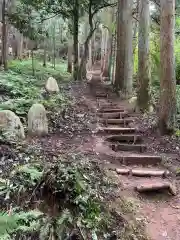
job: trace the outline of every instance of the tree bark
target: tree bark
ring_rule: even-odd
[[[91,41],[92,45],[91,43],[92,58],[92,65],[94,65],[95,61],[95,51],[96,53],[95,49],[96,41],[95,43],[96,35],[96,30],[93,35],[93,37]]]
[[[3,0],[2,5],[2,64],[4,68],[4,70],[7,70],[8,69],[7,60],[7,33],[8,35],[7,31],[7,27],[6,14],[6,0]]]
[[[34,52],[32,48],[31,52],[31,56],[32,64],[32,72],[33,76],[35,76],[35,72],[34,59]]]
[[[116,64],[117,50],[117,35],[116,30],[113,37],[113,47],[112,45],[113,51],[112,53],[113,57],[112,70],[112,74],[111,79],[112,77],[112,83],[114,87],[115,83],[115,79],[116,69]]]
[[[132,93],[132,74],[133,70],[132,63],[133,58],[132,47],[132,9],[133,1],[131,0],[119,0],[118,3],[118,11],[117,32],[117,48],[116,67],[115,86],[114,86],[117,91],[121,91],[122,95],[123,93],[124,98],[128,98]]]
[[[104,54],[104,59],[103,64],[102,77],[109,78],[109,61],[111,46],[111,41],[110,34],[108,30],[109,29],[105,29],[105,39]]]
[[[92,29],[91,28],[88,36],[84,44],[84,53],[81,59],[81,61],[79,69],[78,77],[81,79],[85,78],[86,76],[86,65],[88,54],[88,50],[89,42],[91,39],[96,28]]]
[[[72,43],[71,38],[69,38],[68,49],[68,61],[67,72],[72,73]]]
[[[79,73],[78,75],[80,79],[82,79],[86,77],[86,66],[88,54],[88,51],[89,43],[97,27],[95,23],[95,26],[93,26],[93,22],[92,5],[92,1],[90,1],[89,6],[88,15],[89,21],[89,25],[90,29],[88,35],[84,44],[84,53],[81,59],[81,61],[79,69]]]
[[[23,35],[20,33],[18,33],[18,37],[17,50],[18,59],[22,59],[23,47]]]
[[[89,51],[88,65],[88,69],[91,70],[92,68],[93,61],[92,56],[92,40],[90,40],[89,43],[89,49],[88,53]]]
[[[105,30],[102,26],[101,30],[101,34],[102,32],[101,37],[101,73],[103,70],[104,63],[105,49],[105,40],[106,42],[105,36],[106,38],[105,31]]]
[[[78,31],[79,27],[78,29],[79,19],[79,0],[75,0],[73,16],[74,17],[73,22],[73,39],[74,55],[74,73],[73,71],[74,80],[77,80],[78,78],[78,71],[79,67],[78,60]]]
[[[53,67],[55,70],[56,60],[56,39],[55,38],[56,28],[54,23],[53,30]]]
[[[135,55],[135,53],[137,45],[137,39],[138,25],[138,21],[139,13],[140,7],[139,9],[139,4],[141,0],[137,0],[136,3],[136,11],[135,18],[133,20],[133,55]],[[133,61],[134,63],[134,58]]]
[[[138,38],[139,36],[138,43],[138,77],[137,98],[137,102],[139,110],[143,112],[148,111],[149,107],[149,103],[150,97],[149,92],[150,72],[149,65],[150,67],[149,58],[149,41],[150,21],[149,0],[140,0],[139,11],[139,33]]]
[[[162,135],[170,133],[174,128],[176,112],[176,84],[175,69],[174,46],[174,39],[175,17],[175,0],[160,0],[161,13],[161,17],[160,38],[160,67],[161,71],[160,84],[160,99],[159,122],[159,130]]]
[[[46,40],[44,40],[44,49],[43,62],[43,67],[46,67],[47,66],[46,61],[47,63],[47,53]]]

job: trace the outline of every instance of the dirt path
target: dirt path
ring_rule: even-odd
[[[180,197],[178,189],[178,182],[173,173],[164,166],[161,154],[149,152],[147,144],[149,144],[140,132],[136,128],[136,117],[129,109],[128,103],[120,102],[107,86],[99,81],[99,71],[95,69],[92,80],[90,83],[90,94],[86,93],[84,97],[84,104],[88,105],[93,112],[96,112],[94,117],[97,121],[96,129],[93,129],[93,134],[90,140],[81,144],[79,150],[86,152],[95,152],[99,157],[100,161],[118,177],[118,180],[121,187],[122,194],[138,205],[139,220],[146,224],[147,233],[151,240],[180,240],[180,230],[179,226],[180,222]],[[147,190],[142,193],[139,193],[142,189]],[[149,190],[147,195],[148,188]]]

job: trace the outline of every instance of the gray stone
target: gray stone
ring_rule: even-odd
[[[45,85],[46,90],[50,93],[55,93],[59,92],[59,87],[57,83],[56,79],[52,78],[54,77],[49,77],[46,83],[46,87]]]
[[[31,135],[42,136],[47,134],[48,132],[48,122],[46,114],[46,111],[43,105],[41,104],[33,104],[28,113],[28,133]]]
[[[9,110],[1,110],[0,113],[0,130],[5,138],[9,140],[14,140],[23,139],[25,138],[24,129],[24,128],[21,122],[19,117],[13,112]]]

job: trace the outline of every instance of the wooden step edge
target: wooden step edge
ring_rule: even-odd
[[[115,131],[117,131],[126,130],[124,131],[128,130],[126,131],[130,130],[134,130],[135,132],[136,128],[122,127],[103,127],[102,129],[106,131],[112,131],[110,130]]]
[[[137,169],[133,169],[131,170],[131,174],[132,176],[143,177],[166,177],[170,175],[170,172],[167,170],[151,170]]]
[[[115,132],[113,133],[135,133],[136,132],[136,128],[114,128],[108,127],[110,128],[107,127],[103,128],[105,127],[101,128],[97,131],[102,132],[111,133]]]
[[[99,117],[105,119],[122,119],[128,115],[128,112],[126,111],[122,112],[118,112],[106,113],[101,113],[97,112],[96,114],[98,118]]]
[[[121,168],[117,168],[114,170],[118,173],[116,174],[125,175],[129,175],[139,177],[164,177],[164,178],[169,176],[170,174],[171,173],[167,170],[161,170],[157,169],[159,170],[139,169],[133,169]]]
[[[99,109],[98,112],[101,113],[110,113],[121,112],[125,112],[125,109],[121,108],[108,108],[110,109],[106,108],[104,109]]]
[[[113,134],[111,135],[106,137],[105,140],[105,141],[114,142],[131,142],[135,143],[138,142],[142,142],[142,136],[137,134]]]
[[[108,93],[97,93],[94,95],[98,98],[104,98],[102,97],[107,98],[108,98]]]
[[[122,168],[116,168],[116,173],[122,175],[129,175],[130,171],[130,169]]]
[[[168,183],[155,182],[157,183],[146,183],[140,184],[135,187],[135,190],[140,193],[151,192],[155,191],[166,190],[171,193],[171,194],[175,196],[177,194],[177,190],[175,186],[170,183],[166,182]]]
[[[161,163],[162,159],[160,156],[147,155],[141,154],[130,154],[132,155],[121,157],[119,158],[122,159],[123,164],[126,165],[157,165]]]
[[[118,144],[111,144],[111,146],[112,150],[116,152],[119,151],[136,151],[140,153],[142,153],[146,151],[147,147],[146,145],[142,144],[138,144],[134,143],[136,144],[120,143],[116,143]]]
[[[108,116],[109,118],[112,117],[110,118],[119,117],[120,120],[120,113],[121,115],[126,113],[128,112],[124,111],[122,112],[104,112],[106,113],[102,112],[97,112],[96,115],[103,118]]]
[[[126,125],[133,122],[135,121],[132,119],[124,119],[126,118],[122,119],[106,119],[100,118],[98,121],[102,123],[109,124],[122,124]]]

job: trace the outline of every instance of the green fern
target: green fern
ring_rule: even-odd
[[[37,210],[33,210],[33,211],[26,212],[12,213],[10,216],[8,213],[0,212],[0,239],[9,239],[9,234],[11,234],[18,231],[25,232],[32,232],[40,229],[40,223],[39,221],[40,217],[43,217],[43,213]]]
[[[5,235],[3,234],[8,234],[6,233],[16,229],[18,227],[18,223],[19,217],[17,214],[10,215],[4,212],[0,212],[0,236]]]
[[[34,165],[33,166],[29,164],[24,165],[20,166],[13,171],[12,174],[23,173],[28,174],[31,181],[38,181],[42,176],[43,175],[43,171],[39,171],[41,170],[37,169],[41,167]]]

